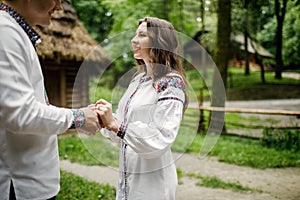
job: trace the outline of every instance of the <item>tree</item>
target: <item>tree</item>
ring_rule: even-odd
[[[280,1],[281,0],[275,0],[275,13],[277,22],[276,37],[276,54],[275,58],[276,60],[275,73],[275,77],[276,79],[280,79],[282,78],[282,74],[281,74],[283,66],[282,53],[282,36],[283,24],[286,11],[287,0],[282,0],[282,5]]]
[[[300,10],[300,0],[296,1],[289,1],[287,7],[287,11],[284,22],[283,31],[283,40],[282,53],[284,65],[289,67],[292,68],[296,68],[296,66],[300,67],[300,42],[299,44],[300,38],[300,14],[299,16]]]
[[[118,49],[115,52],[120,52],[120,49],[124,49],[123,47],[129,44],[130,46],[130,41],[134,35],[137,25],[138,20],[148,16],[156,17],[166,19],[171,22],[174,26],[176,30],[181,31],[181,28],[187,36],[192,36],[197,30],[197,23],[195,15],[195,12],[199,12],[199,8],[194,6],[198,0],[186,0],[182,1],[174,0],[170,1],[164,0],[155,0],[157,1],[149,0],[140,1],[138,0],[103,0],[103,4],[108,7],[112,14],[114,21],[111,32],[109,36],[114,37],[115,35],[119,35],[123,32],[127,31],[131,31],[133,33],[128,32],[128,34],[123,35],[122,39],[117,41],[110,41],[115,44],[109,46],[105,46],[110,52],[114,52],[114,49]],[[124,52],[124,60],[121,56],[117,62],[114,61],[115,66],[111,70],[113,74],[117,77],[122,74],[129,69],[134,65],[134,60],[132,57],[131,52]],[[185,6],[179,6],[182,4]],[[182,17],[184,20],[181,21]]]
[[[103,5],[101,0],[92,0],[88,1],[84,0],[72,0],[72,4],[74,7],[77,13],[79,19],[84,25],[87,30],[96,41],[101,42],[105,39],[111,30],[113,23],[113,18],[112,14],[105,5]]]
[[[246,49],[249,49],[250,44],[249,43],[249,38],[256,39],[256,34],[259,30],[261,26],[262,11],[262,7],[266,4],[269,3],[264,0],[232,0],[232,29],[234,33],[234,35],[243,35],[244,40],[243,45],[245,50],[243,51],[245,63],[245,69],[244,74],[249,76],[250,72],[249,53]]]
[[[300,0],[295,0],[293,1],[288,1],[287,4],[286,13],[284,19],[283,27],[282,32],[282,54],[283,66],[291,68],[299,68],[300,64],[300,42],[299,44],[300,36]],[[275,14],[275,9],[274,1],[270,1],[270,4],[262,8],[263,14],[262,23],[260,31],[259,29],[257,35],[258,42],[274,55],[276,55],[276,49],[277,47],[276,42],[277,26],[277,22]],[[276,64],[273,60],[270,64],[275,66]]]
[[[226,88],[227,82],[227,72],[229,56],[230,43],[231,23],[231,0],[218,0],[217,21],[217,30],[216,41],[215,54],[214,56],[215,62],[219,70],[225,86]]]
[[[226,87],[227,83],[227,73],[229,57],[230,44],[231,22],[231,0],[218,0],[217,19],[217,25],[216,44],[214,58],[215,62],[217,66],[218,70],[215,70],[214,74],[212,90],[211,106],[224,107],[225,105],[226,94],[220,93],[220,88]],[[214,112],[214,120],[216,123],[224,121],[225,112]],[[219,81],[219,72],[223,81]],[[223,131],[226,132],[225,127],[223,127]]]
[[[249,45],[248,42],[248,6],[250,2],[250,0],[244,0],[244,7],[243,5],[245,12],[244,19],[245,17],[244,24],[243,32],[244,36],[244,41],[245,57],[245,75],[250,75],[249,59],[248,46]]]

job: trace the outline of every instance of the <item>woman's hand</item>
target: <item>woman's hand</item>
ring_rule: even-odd
[[[93,110],[97,113],[101,120],[101,125],[111,131],[117,132],[119,127],[118,126],[112,114],[112,107],[111,103],[110,103],[103,99],[101,99],[97,101],[95,105],[95,110]]]

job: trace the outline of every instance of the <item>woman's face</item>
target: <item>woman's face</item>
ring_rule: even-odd
[[[146,22],[142,22],[139,26],[136,31],[136,35],[133,37],[131,41],[133,49],[135,59],[140,59],[144,60],[145,63],[149,61],[149,53],[150,49],[149,48],[150,44],[150,40],[149,36],[147,32],[147,24]]]
[[[62,9],[61,0],[33,0],[29,1],[29,7],[27,15],[28,20],[27,18],[26,20],[30,25],[34,26],[35,25],[48,25],[51,23],[51,19],[52,15],[56,10],[60,10]],[[30,8],[30,12],[29,10]]]

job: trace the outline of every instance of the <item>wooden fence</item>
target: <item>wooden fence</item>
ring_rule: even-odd
[[[232,108],[216,107],[212,107],[200,106],[199,108],[200,110],[213,111],[219,111],[227,113],[240,113],[257,114],[275,115],[283,115],[296,116],[298,119],[300,116],[300,111],[296,111],[280,110],[261,109],[255,109],[237,108]]]
[[[300,119],[300,111],[279,110],[263,109],[257,109],[239,108],[235,108],[229,107],[231,108],[222,107],[200,106],[199,109],[200,109],[200,113],[204,111],[208,111],[210,112],[214,111],[218,112],[231,113],[251,114],[264,115],[281,115],[285,116],[294,117],[297,119]],[[225,121],[225,124],[238,127],[242,129],[262,129],[266,128],[273,129],[295,129],[299,130],[300,128],[300,123],[294,126],[269,126],[264,124],[262,125],[257,125],[241,123],[237,123],[233,122]],[[199,114],[201,115],[200,120],[198,126],[198,131],[206,129],[204,124],[210,119],[204,119],[204,114]],[[249,134],[241,134],[240,136],[255,138],[260,138],[261,136],[256,136]],[[238,135],[240,134],[230,133],[226,133],[229,134]],[[184,126],[190,126],[192,125],[184,124]]]

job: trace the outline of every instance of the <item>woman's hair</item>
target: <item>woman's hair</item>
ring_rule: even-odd
[[[153,68],[153,77],[155,81],[164,76],[166,76],[171,73],[179,74],[183,79],[187,90],[187,84],[180,56],[178,54],[179,43],[176,30],[171,23],[165,20],[153,17],[146,17],[143,19],[139,20],[138,26],[139,25],[144,22],[148,23],[147,24],[147,33],[150,40],[150,56],[149,54],[151,64]],[[144,61],[141,59],[135,59],[139,65],[138,73],[146,72],[146,67]],[[185,93],[186,99],[185,103],[184,105],[186,109],[188,99]]]

